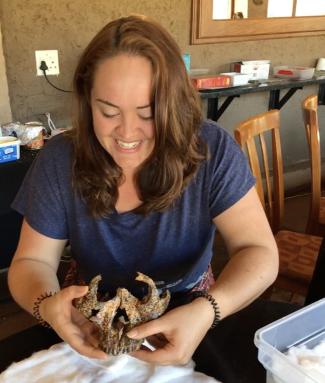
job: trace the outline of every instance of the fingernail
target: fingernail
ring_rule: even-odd
[[[134,329],[130,330],[126,335],[130,338],[134,338],[137,337],[138,333],[138,331]]]

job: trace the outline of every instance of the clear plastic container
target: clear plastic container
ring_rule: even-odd
[[[291,314],[260,329],[256,332],[254,341],[258,349],[258,359],[267,371],[267,383],[325,383],[325,378],[318,379],[309,371],[304,369],[299,365],[290,360],[286,354],[289,348],[295,346],[304,345],[309,348],[313,348],[322,341],[325,341],[325,299],[322,299]]]
[[[298,79],[303,80],[310,79],[314,76],[315,68],[306,67],[282,66],[276,66],[278,67],[274,67],[273,74],[276,77],[285,78]]]

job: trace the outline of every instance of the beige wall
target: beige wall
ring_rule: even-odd
[[[0,124],[5,123],[11,121],[12,116],[11,113],[10,103],[8,91],[8,88],[5,63],[3,52],[2,39],[1,27],[1,23],[0,25]]]
[[[230,62],[242,59],[271,59],[272,65],[287,64],[314,66],[317,57],[325,57],[325,36],[216,44],[189,46],[191,10],[191,0],[64,0],[0,0],[4,48],[13,119],[25,120],[38,118],[44,112],[50,112],[55,122],[60,126],[69,125],[69,95],[59,92],[47,85],[44,79],[35,75],[35,66],[34,51],[41,49],[58,49],[61,73],[58,77],[51,76],[52,81],[64,88],[70,88],[72,74],[80,53],[93,35],[107,22],[120,16],[135,13],[146,14],[160,21],[175,37],[184,52],[191,53],[192,67],[208,67],[218,72],[228,71]],[[300,104],[303,97],[315,91],[315,87],[307,87],[302,91],[298,91],[282,110],[284,158],[285,166],[290,167],[306,161],[308,154],[301,117]],[[268,105],[267,93],[243,96],[235,100],[219,121],[228,130],[232,132],[234,125],[247,116],[266,110]],[[321,123],[325,126],[325,110],[320,110]]]

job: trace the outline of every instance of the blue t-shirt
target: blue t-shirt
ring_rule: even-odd
[[[68,239],[80,272],[86,282],[99,273],[103,276],[101,288],[114,294],[117,287],[125,287],[136,293],[139,284],[134,282],[137,270],[153,278],[160,288],[169,288],[171,292],[184,292],[196,285],[208,267],[212,257],[215,226],[212,219],[236,203],[255,183],[245,156],[239,147],[228,133],[211,121],[207,121],[202,124],[200,135],[209,148],[209,158],[201,164],[196,174],[174,205],[164,212],[154,212],[145,216],[129,212],[121,213],[113,212],[106,218],[96,219],[90,216],[84,201],[72,190],[72,145],[68,138],[62,135],[52,138],[42,150],[30,169],[12,206],[25,217],[30,226],[43,235],[57,239]]]

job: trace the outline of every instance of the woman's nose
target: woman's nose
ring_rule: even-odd
[[[133,116],[129,115],[130,116],[124,116],[122,117],[121,122],[118,128],[118,132],[121,137],[121,138],[125,138],[125,139],[134,137],[134,134],[136,130],[137,119]]]

